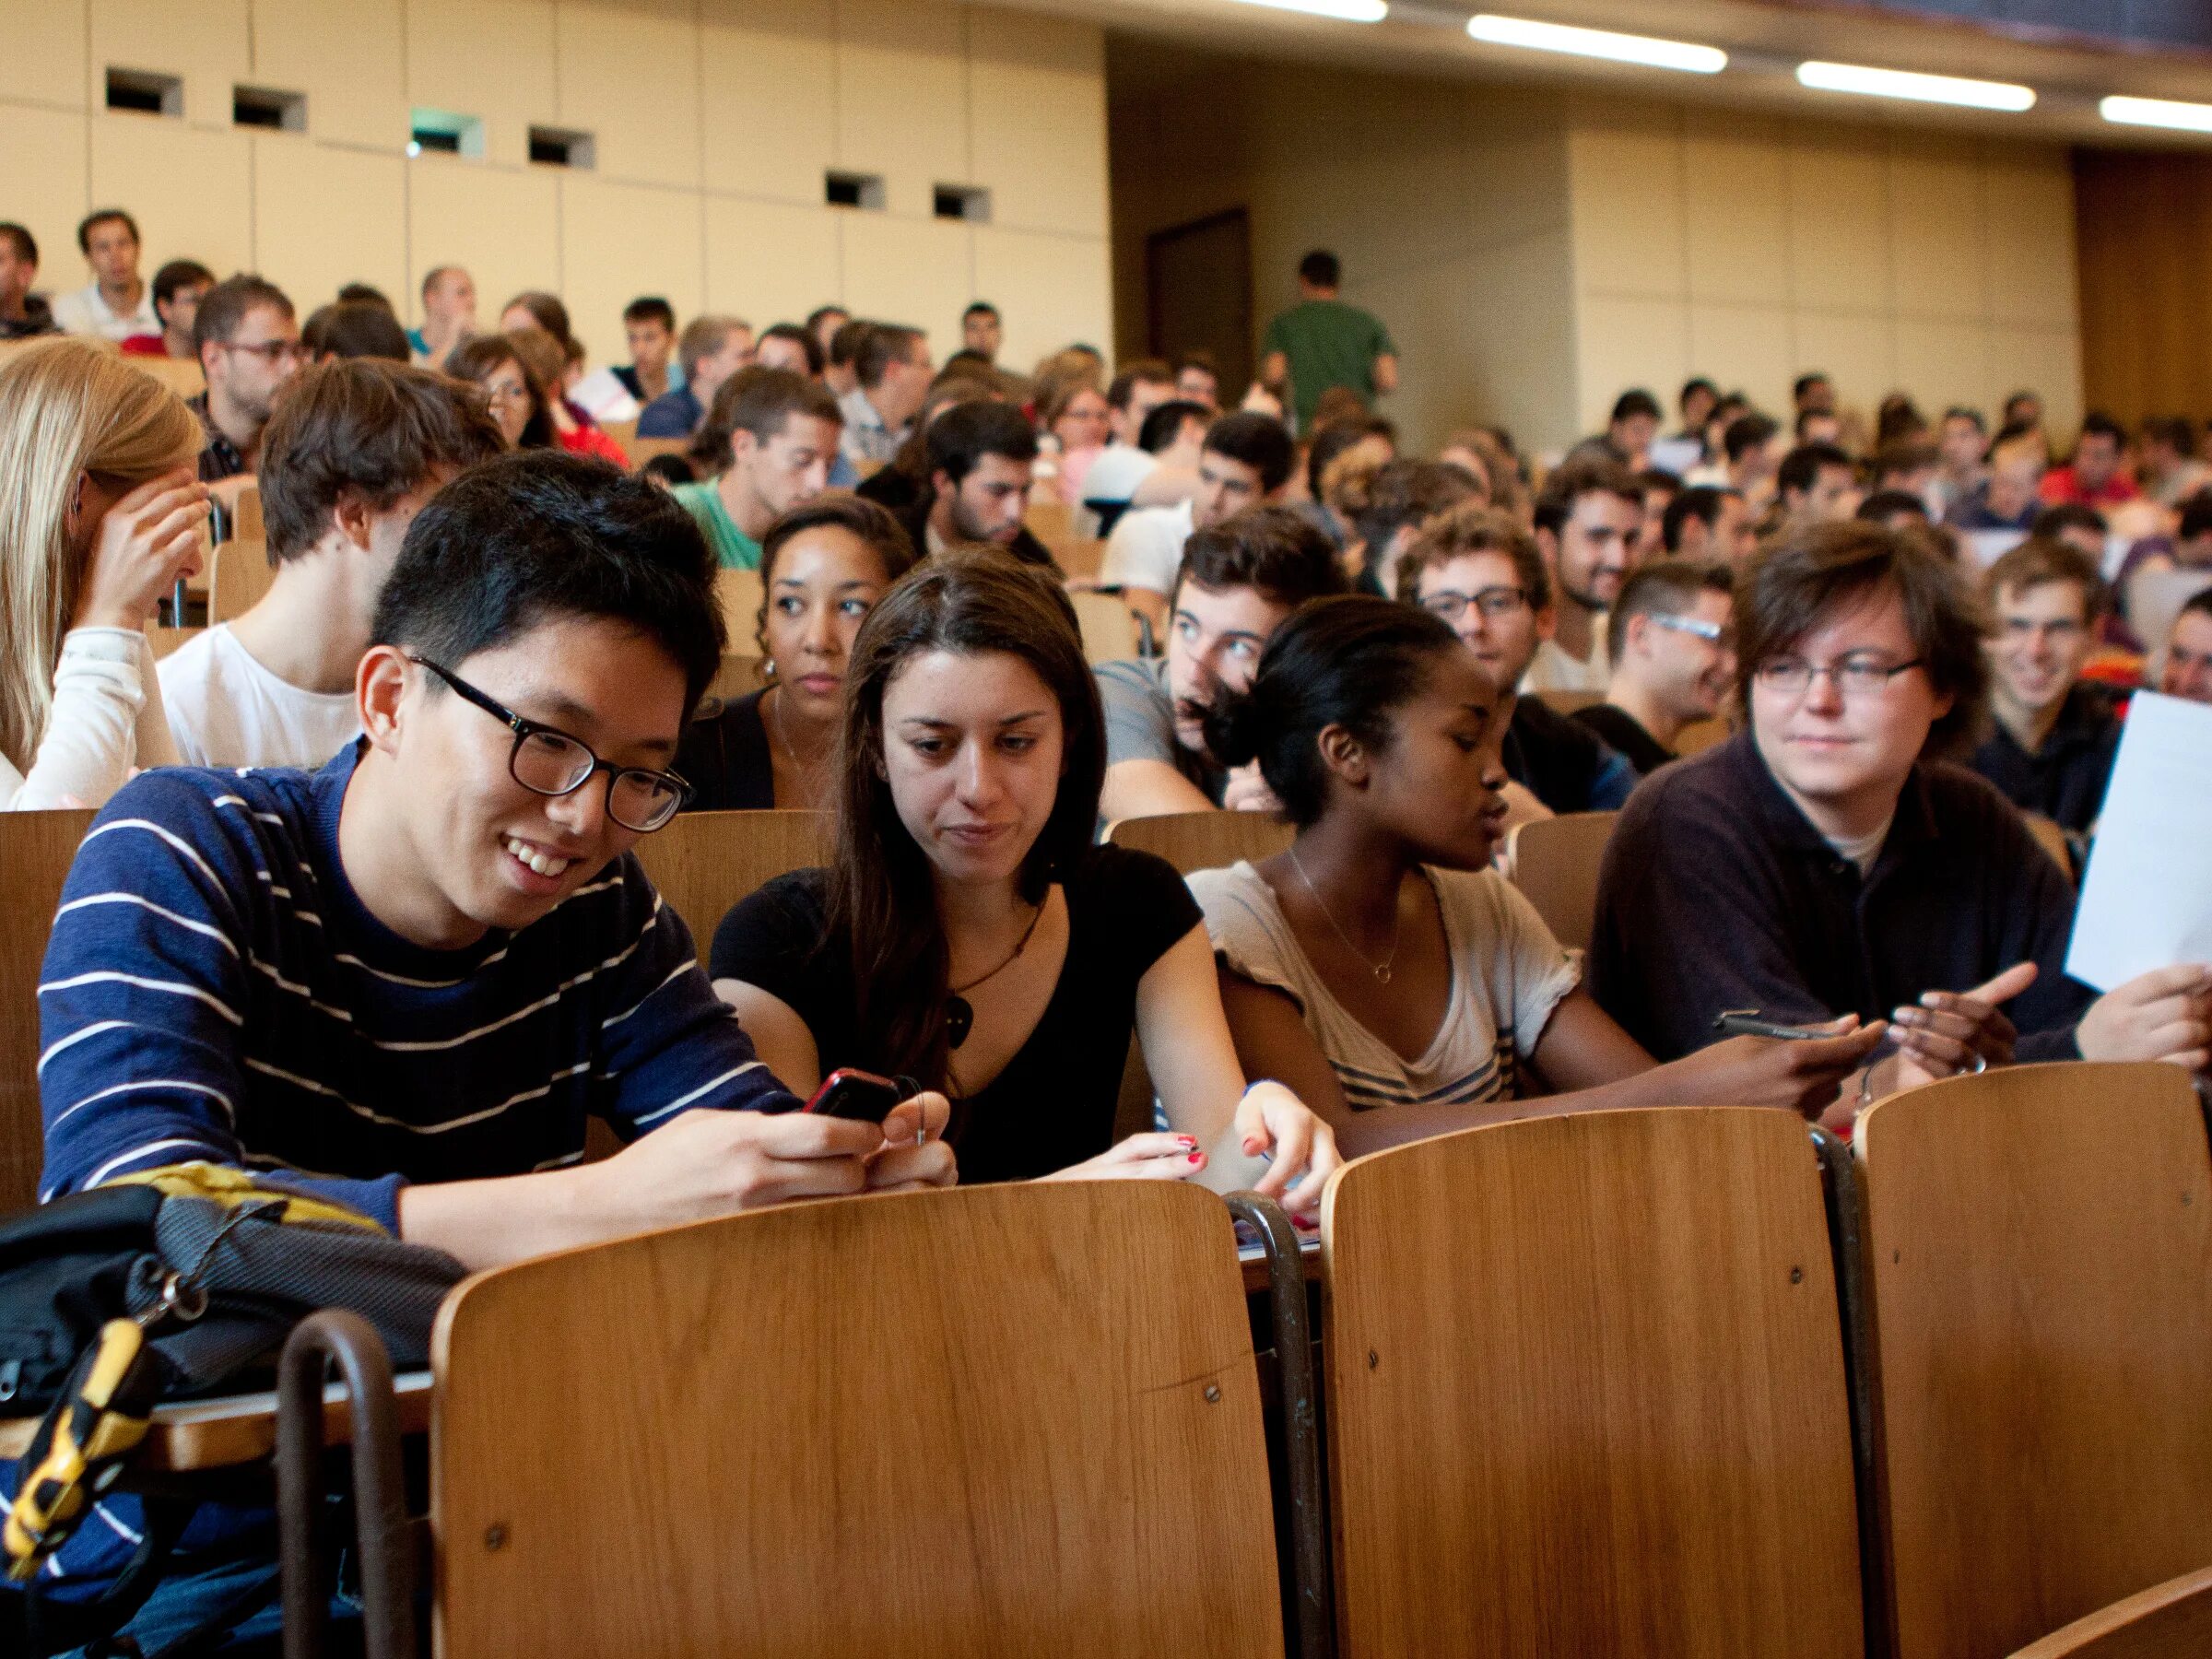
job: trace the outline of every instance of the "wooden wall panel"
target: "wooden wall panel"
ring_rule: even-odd
[[[2155,414],[2212,414],[2212,158],[2194,154],[2079,149],[2074,155],[2074,170],[2080,324],[2086,401],[2127,423]]]

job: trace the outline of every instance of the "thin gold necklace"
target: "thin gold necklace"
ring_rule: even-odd
[[[771,688],[774,700],[771,719],[776,736],[792,766],[798,774],[803,789],[809,798],[819,798],[822,763],[819,759],[811,765],[800,759],[789,737],[783,715],[783,688],[779,685]]]
[[[1337,922],[1304,867],[1293,844],[1288,851],[1294,867],[1327,921],[1349,951],[1368,968],[1378,982],[1386,985],[1391,982],[1393,967],[1400,940],[1400,929],[1394,907],[1393,935],[1390,950],[1380,964],[1371,961]]]

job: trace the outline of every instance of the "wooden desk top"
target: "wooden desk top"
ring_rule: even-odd
[[[156,1408],[149,1431],[132,1466],[159,1472],[206,1470],[252,1463],[273,1454],[276,1433],[276,1394],[270,1391],[164,1405]],[[400,1373],[395,1379],[399,1422],[403,1434],[428,1432],[433,1379],[428,1370]],[[341,1385],[333,1382],[325,1388],[325,1441],[334,1445],[349,1440],[348,1418]],[[27,1450],[36,1428],[36,1418],[0,1419],[0,1460],[18,1458]]]

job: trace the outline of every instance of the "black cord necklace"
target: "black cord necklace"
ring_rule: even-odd
[[[977,988],[1010,967],[1023,953],[1041,922],[1045,903],[1040,902],[1021,937],[1009,955],[988,972],[949,991],[946,1005],[945,1021],[948,1046],[957,1051],[973,1028],[973,1009],[963,994]]]

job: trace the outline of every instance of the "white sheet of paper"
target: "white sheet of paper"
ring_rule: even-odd
[[[2101,813],[2075,922],[2066,964],[2067,974],[2103,992],[2155,968],[2212,960],[2212,706],[2146,692],[2134,698]]]

